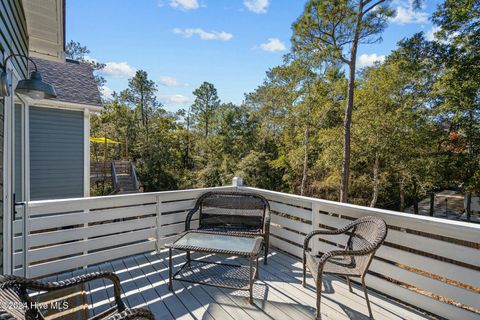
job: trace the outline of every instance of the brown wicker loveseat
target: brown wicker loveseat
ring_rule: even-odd
[[[0,319],[17,320],[40,320],[45,318],[38,308],[38,307],[28,294],[29,291],[45,291],[49,292],[57,290],[61,290],[94,280],[104,278],[110,280],[114,286],[115,305],[103,312],[94,316],[89,320],[98,320],[102,319],[109,320],[155,320],[153,315],[148,309],[127,309],[121,298],[121,290],[119,278],[114,273],[108,272],[96,272],[56,282],[45,282],[14,276],[6,276],[0,275]]]
[[[264,197],[257,194],[237,191],[213,191],[205,193],[198,198],[193,209],[187,215],[185,223],[185,231],[190,230],[193,217],[198,212],[199,230],[217,231],[218,232],[247,234],[264,237],[264,264],[267,264],[267,260],[269,245],[270,219],[270,207],[268,202]]]

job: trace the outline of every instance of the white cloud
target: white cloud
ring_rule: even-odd
[[[267,9],[269,5],[269,0],[244,0],[243,3],[244,5],[248,10],[258,14],[265,13],[267,12]]]
[[[198,1],[196,0],[171,0],[169,4],[172,8],[174,8],[186,11],[189,10],[195,10],[199,8],[200,7]]]
[[[286,47],[279,39],[275,38],[269,38],[267,42],[260,45],[260,47],[263,51],[272,52],[277,52],[286,50]]]
[[[222,31],[221,32],[213,31],[207,32],[200,28],[190,28],[184,29],[177,28],[173,29],[173,33],[180,35],[187,38],[191,38],[193,35],[197,35],[202,40],[217,40],[228,41],[232,39],[233,38],[233,34]]]
[[[177,87],[186,86],[175,78],[167,76],[161,76],[159,79],[159,83],[165,86],[170,87]]]
[[[160,99],[162,102],[167,103],[180,104],[189,103],[191,100],[187,97],[183,95],[179,94],[175,94],[173,95],[161,96]]]
[[[433,41],[436,40],[435,33],[439,31],[440,31],[441,28],[437,26],[433,26],[432,29],[429,30],[426,35],[426,39],[429,41]]]
[[[359,66],[360,68],[367,67],[371,66],[375,64],[375,62],[383,62],[385,59],[385,55],[378,55],[374,53],[372,54],[362,54],[359,58]]]
[[[408,2],[404,1],[400,2],[396,9],[396,15],[390,21],[403,25],[404,24],[408,24],[412,23],[417,24],[422,24],[428,22],[429,15],[427,12],[417,11],[413,6],[413,1],[409,0]]]
[[[108,76],[115,77],[133,77],[135,74],[136,70],[132,67],[126,62],[107,62],[106,65],[100,72],[101,73]]]
[[[108,87],[106,86],[102,86],[100,89],[100,93],[103,98],[109,100],[107,99],[111,99],[114,91]]]

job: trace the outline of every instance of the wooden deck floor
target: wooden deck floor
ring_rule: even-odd
[[[174,294],[168,291],[167,285],[168,277],[168,268],[167,251],[158,254],[143,254],[109,262],[84,270],[64,274],[47,280],[60,280],[86,272],[104,270],[114,271],[121,279],[125,302],[131,307],[147,307],[155,314],[157,319],[214,319],[218,320],[249,319],[261,320],[266,319],[291,319],[300,320],[313,319],[316,296],[311,277],[306,289],[301,285],[301,261],[276,251],[272,251],[268,266],[260,262],[260,277],[254,286],[254,305],[248,303],[248,292],[186,283],[174,281]],[[354,284],[354,293],[350,293],[344,279],[333,277],[327,277],[324,282],[324,293],[322,297],[322,319],[367,319],[367,309],[362,291]],[[432,319],[422,313],[372,292],[370,296],[375,319]],[[110,282],[94,281],[86,289],[86,298],[90,315],[106,310],[112,298],[112,290]],[[174,256],[174,264],[178,265],[184,261],[184,256],[179,254]],[[218,261],[219,257],[211,256],[207,258]]]

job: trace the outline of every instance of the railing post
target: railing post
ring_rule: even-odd
[[[311,218],[312,224],[312,231],[319,229],[320,217],[319,210],[320,212],[320,207],[318,203],[316,202],[312,202],[312,220]],[[312,244],[312,253],[317,254],[318,254],[318,250],[319,246],[318,239],[316,240],[313,239]]]
[[[243,186],[243,179],[240,177],[234,177],[232,180],[232,185],[235,187],[239,187]]]
[[[161,232],[161,212],[162,214],[161,205],[162,204],[161,201],[160,196],[157,195],[156,198],[156,246],[157,252],[160,252],[162,248],[163,244],[160,244]]]

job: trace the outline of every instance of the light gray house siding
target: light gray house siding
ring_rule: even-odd
[[[30,200],[61,198],[83,197],[84,193],[84,123],[83,112],[44,108],[31,106],[29,111],[30,133]]]
[[[16,53],[25,55],[28,54],[28,45],[26,21],[22,5],[20,0],[2,0],[0,3],[0,59],[2,63],[7,56],[12,53]],[[4,206],[4,161],[4,128],[5,100],[0,98],[0,188],[0,233],[3,241],[0,241],[0,271],[3,274],[3,259],[1,259],[3,255],[3,245],[5,240],[3,236],[3,214]],[[25,77],[27,73],[27,65],[25,59],[18,57],[11,59],[13,67],[21,77]],[[4,99],[10,99],[8,97]]]
[[[20,0],[2,0],[0,3],[0,44],[2,63],[7,54],[16,53],[24,55],[28,55],[28,43],[25,17]],[[24,58],[16,57],[11,60],[15,69],[20,72],[21,76],[25,77],[27,73],[27,62]]]

